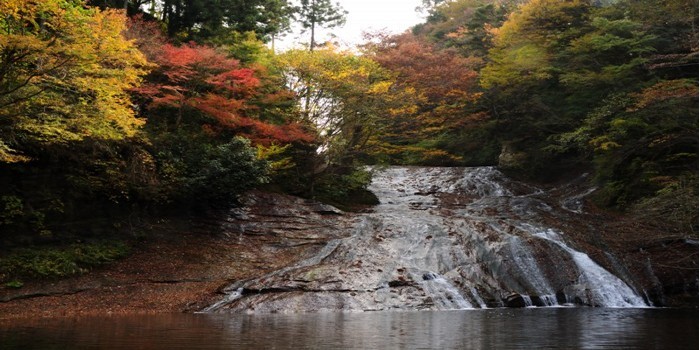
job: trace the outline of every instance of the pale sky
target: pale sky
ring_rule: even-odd
[[[343,8],[348,12],[346,23],[343,27],[337,27],[329,30],[323,29],[316,34],[317,42],[322,42],[330,40],[330,33],[338,37],[333,41],[338,41],[342,46],[351,47],[362,42],[362,32],[386,29],[390,32],[396,34],[401,33],[418,23],[422,22],[422,16],[414,10],[421,2],[421,0],[333,0],[340,3]],[[282,50],[291,47],[300,42],[307,44],[309,39],[308,33],[300,36],[297,29],[294,32],[286,35],[277,46]]]

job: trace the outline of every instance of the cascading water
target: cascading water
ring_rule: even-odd
[[[472,309],[473,307],[469,302],[462,297],[459,290],[455,287],[443,277],[434,273],[430,272],[423,275],[424,282],[421,285],[426,293],[435,303],[436,307],[442,310],[459,309]]]
[[[526,244],[522,242],[521,238],[513,236],[510,240],[510,252],[514,262],[523,276],[527,276],[527,281],[531,290],[537,291],[538,297],[545,306],[552,306],[557,305],[556,294],[551,287],[538,266],[534,256]],[[523,292],[518,292],[522,295],[527,306],[532,306],[532,302],[531,298]]]
[[[332,240],[314,256],[259,278],[234,283],[226,289],[230,294],[203,311],[212,312],[296,312],[330,310],[387,310],[464,309],[507,306],[554,306],[571,302],[584,305],[619,307],[640,307],[646,304],[627,284],[596,263],[586,254],[571,247],[565,238],[565,233],[549,227],[543,223],[582,214],[570,208],[547,204],[541,197],[548,195],[541,189],[510,181],[494,168],[444,168],[393,167],[377,172],[370,188],[382,202],[367,213],[346,215],[334,229],[334,237],[345,237]]]
[[[587,254],[577,251],[566,245],[561,239],[561,235],[551,229],[538,229],[528,224],[528,230],[538,237],[553,242],[569,254],[581,271],[580,282],[596,287],[590,289],[590,304],[612,307],[636,307],[645,305],[644,299],[638,295],[623,281],[603,268],[592,260]]]

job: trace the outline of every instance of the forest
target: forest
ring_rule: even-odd
[[[254,188],[321,200],[347,210],[375,201],[366,189],[373,176],[367,165],[496,166],[513,177],[539,183],[555,183],[589,172],[598,189],[592,197],[598,208],[628,216],[673,238],[698,240],[698,13],[696,0],[424,0],[425,21],[400,35],[373,33],[355,50],[342,49],[314,38],[317,29],[342,26],[346,11],[329,0],[86,0],[3,0],[0,4],[0,252],[0,283],[20,288],[22,279],[72,275],[128,254],[130,242],[144,238],[143,226],[171,216],[198,215],[236,205],[238,196]],[[276,53],[273,44],[295,25],[306,31],[307,46]]]

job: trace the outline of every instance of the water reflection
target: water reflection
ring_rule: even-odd
[[[316,314],[242,315],[179,314],[92,318],[34,320],[20,324],[4,325],[0,330],[0,349],[288,349],[531,349],[535,348],[556,349],[566,348],[575,349],[698,349],[698,310],[568,308],[534,309],[501,309],[437,312],[325,313]]]

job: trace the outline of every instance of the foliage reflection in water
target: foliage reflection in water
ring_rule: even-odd
[[[563,308],[530,308],[457,311],[333,313],[245,315],[180,314],[35,320],[23,324],[19,323],[0,329],[0,343],[4,349],[79,349],[84,348],[117,349],[276,349],[286,348],[303,349],[413,349],[417,348],[444,349],[572,348],[577,349],[689,349],[698,347],[698,310],[657,309]]]

